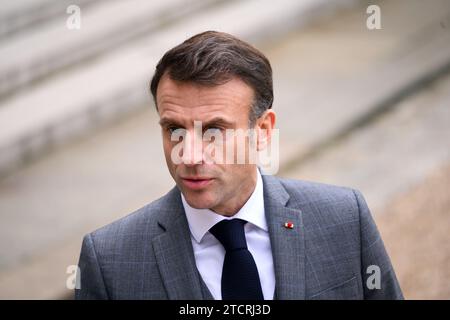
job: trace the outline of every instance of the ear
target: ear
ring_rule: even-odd
[[[258,118],[256,123],[257,137],[257,151],[263,150],[270,144],[273,130],[275,125],[276,117],[276,113],[271,109],[267,109],[263,114],[263,115]]]

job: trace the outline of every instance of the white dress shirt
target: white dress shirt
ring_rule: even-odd
[[[221,300],[221,278],[225,253],[225,249],[221,244],[209,231],[210,228],[222,220],[227,219],[239,218],[247,222],[244,227],[248,249],[251,253],[256,263],[263,293],[264,299],[269,300],[273,299],[275,287],[275,277],[271,247],[267,223],[265,216],[263,189],[263,182],[259,171],[257,168],[257,181],[255,189],[250,197],[241,209],[232,217],[226,217],[218,214],[208,209],[196,209],[190,206],[182,194],[182,201],[189,225],[194,254],[197,268],[203,280],[211,293],[216,300]]]

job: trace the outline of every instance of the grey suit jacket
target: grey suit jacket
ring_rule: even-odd
[[[268,223],[274,263],[276,283],[275,299],[403,299],[402,293],[389,258],[385,250],[382,240],[363,197],[358,191],[352,189],[305,181],[281,179],[264,174],[263,179],[266,218]],[[197,270],[187,221],[178,188],[174,187],[168,194],[131,214],[84,237],[79,261],[81,289],[75,290],[76,299],[213,299]],[[379,289],[367,286],[367,281],[373,284],[374,271],[368,267],[373,265],[379,267]],[[294,228],[290,229],[283,226],[288,221],[293,222]]]

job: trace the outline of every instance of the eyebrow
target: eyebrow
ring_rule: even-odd
[[[227,120],[227,119],[220,117],[215,117],[211,119],[204,122],[202,120],[202,126],[205,127],[209,127],[215,125],[231,126],[235,123]],[[165,117],[162,117],[159,122],[160,126],[165,127],[172,125],[175,125],[181,127],[183,126],[176,121],[176,120]]]
[[[224,118],[220,117],[215,117],[202,123],[204,127],[209,127],[215,125],[217,125],[230,126],[234,124],[234,122],[229,121]]]
[[[165,117],[161,118],[159,122],[160,126],[165,127],[170,125],[174,125],[181,126],[176,120]]]

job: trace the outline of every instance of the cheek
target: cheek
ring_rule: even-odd
[[[174,144],[170,139],[170,137],[167,137],[163,132],[163,148],[167,164],[173,165],[173,162],[171,158],[172,150],[174,146]]]
[[[167,158],[168,153],[170,156],[170,154],[172,147],[170,143],[170,141],[168,141],[163,135],[163,147],[164,153],[166,157]]]
[[[225,138],[221,146],[223,151],[226,156],[227,164],[247,164],[250,160],[249,154],[251,150],[251,146],[250,142],[251,138],[246,135],[238,135],[234,136],[229,136]]]

